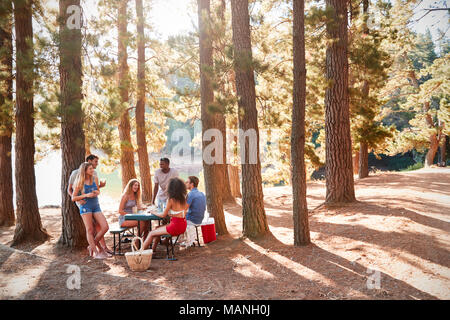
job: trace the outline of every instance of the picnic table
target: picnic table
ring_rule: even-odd
[[[126,221],[127,220],[133,220],[138,222],[137,231],[138,229],[138,235],[140,238],[140,221],[150,221],[149,227],[151,232],[152,228],[151,221],[155,220],[159,222],[163,220],[163,218],[159,217],[154,214],[152,209],[145,211],[141,210],[136,213],[137,214],[127,214],[124,216]]]

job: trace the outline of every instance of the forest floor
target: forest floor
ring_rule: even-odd
[[[325,194],[325,183],[321,181],[308,183],[308,204],[312,244],[302,247],[293,247],[292,199],[290,187],[265,188],[265,208],[272,236],[254,241],[242,237],[241,205],[226,206],[226,218],[229,234],[199,248],[178,249],[176,253],[177,261],[153,259],[148,272],[131,272],[123,255],[104,260],[95,260],[88,257],[86,251],[71,251],[57,247],[61,226],[60,209],[41,209],[43,225],[52,237],[47,243],[9,248],[15,228],[0,228],[0,299],[229,299],[450,299],[450,168],[432,168],[408,172],[383,172],[355,182],[357,202],[339,207],[326,207],[322,205]],[[68,272],[69,265],[77,265],[81,271],[81,288],[70,290],[67,284],[72,274]],[[116,212],[104,210],[110,225],[117,224]],[[112,248],[112,236],[108,233],[106,238],[108,245]]]

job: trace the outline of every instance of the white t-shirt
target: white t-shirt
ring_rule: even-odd
[[[69,185],[73,185],[78,174],[79,169],[74,169],[76,170],[73,170],[69,178]],[[94,169],[94,173],[93,176],[98,178],[97,173]]]
[[[158,183],[159,185],[158,193],[157,194],[157,198],[162,201],[164,201],[168,199],[168,194],[167,192],[169,183],[172,178],[177,178],[179,175],[177,170],[171,167],[169,172],[165,173],[160,169],[157,170],[154,175],[154,184]]]

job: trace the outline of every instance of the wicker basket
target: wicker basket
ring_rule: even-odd
[[[145,271],[149,268],[152,258],[152,253],[153,253],[151,249],[147,250],[142,250],[143,239],[139,237],[134,237],[132,243],[132,252],[125,253],[125,255],[128,265],[132,271]],[[137,239],[141,244],[139,250],[136,244]]]

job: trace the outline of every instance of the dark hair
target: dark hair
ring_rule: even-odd
[[[90,155],[86,157],[86,162],[88,162],[92,160],[98,159],[98,156],[94,155],[95,154],[90,154]]]
[[[170,160],[167,158],[161,158],[160,161],[167,162],[165,163],[170,164]]]
[[[168,188],[168,192],[169,198],[171,198],[177,201],[181,204],[185,204],[186,202],[186,198],[187,190],[185,184],[181,179],[177,178],[174,178],[170,180]]]
[[[195,188],[197,188],[199,183],[199,179],[195,176],[189,176],[188,178],[192,184],[193,184]]]

